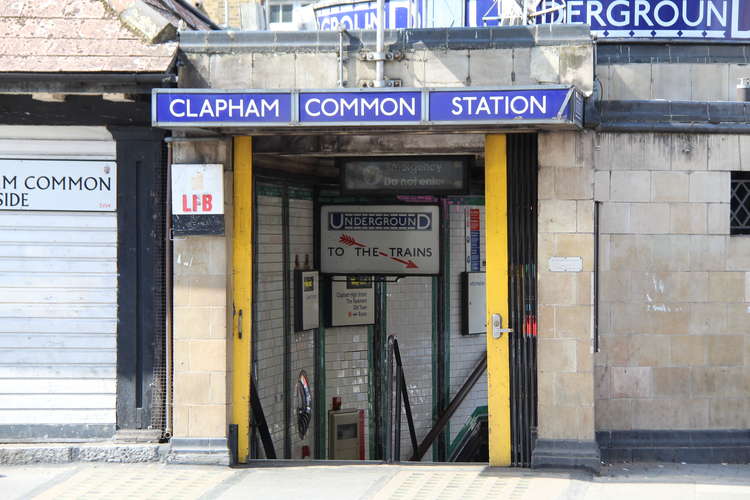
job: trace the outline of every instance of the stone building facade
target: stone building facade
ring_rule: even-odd
[[[731,232],[733,178],[750,169],[750,143],[746,104],[733,102],[736,77],[749,76],[745,45],[640,43],[595,40],[585,26],[548,26],[388,31],[386,45],[403,56],[386,63],[385,74],[407,88],[532,87],[553,84],[572,85],[586,97],[584,127],[574,131],[532,126],[538,142],[536,287],[538,426],[531,465],[597,467],[601,460],[747,461],[750,451],[747,435],[750,398],[750,238]],[[483,135],[528,132],[529,128],[485,125],[459,128],[394,129],[383,135],[373,129],[287,130],[276,138],[247,126],[220,129],[217,137],[175,127],[174,163],[223,163],[226,168],[226,236],[192,236],[175,242],[174,323],[174,456],[226,458],[227,428],[233,421],[232,376],[233,315],[233,194],[244,186],[233,185],[231,136],[254,136],[254,154],[261,168],[314,177],[332,166],[325,156],[446,153],[446,149],[484,157]],[[180,86],[189,89],[336,89],[338,37],[336,33],[215,33],[183,33],[180,44],[182,64]],[[256,254],[253,266],[277,265],[264,279],[255,282],[254,300],[267,299],[270,309],[256,311],[254,335],[262,335],[262,322],[283,322],[283,265],[270,255]],[[373,64],[356,56],[374,40],[373,33],[352,33],[346,44],[345,79],[352,87],[375,77]],[[270,226],[281,223],[282,211],[256,206],[257,216]],[[279,245],[284,237],[280,229],[258,234],[257,244]],[[580,258],[580,267],[562,271],[550,264],[553,257]],[[409,277],[411,300],[424,299],[428,291]],[[304,149],[307,162],[292,161]]]

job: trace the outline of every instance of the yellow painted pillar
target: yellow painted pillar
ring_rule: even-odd
[[[486,272],[487,336],[487,358],[489,437],[489,461],[491,466],[509,466],[511,458],[509,345],[507,332],[498,339],[493,337],[492,329],[492,314],[502,315],[502,328],[508,328],[508,229],[506,139],[504,134],[492,134],[485,137],[485,168]]]
[[[238,460],[242,463],[247,462],[249,454],[250,418],[251,349],[252,273],[252,212],[253,202],[252,163],[252,146],[251,137],[234,137],[233,145],[233,303],[232,380],[232,403],[231,422],[238,425]]]

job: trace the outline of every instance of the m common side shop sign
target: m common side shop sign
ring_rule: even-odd
[[[116,211],[117,188],[116,183],[116,163],[108,161],[36,160],[8,159],[0,159],[0,210],[49,211]]]

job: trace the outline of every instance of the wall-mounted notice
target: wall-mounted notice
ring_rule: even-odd
[[[330,326],[346,326],[375,324],[374,305],[374,288],[371,276],[364,275],[350,275],[348,276],[333,276],[331,284],[331,297]]]
[[[436,193],[444,194],[465,192],[468,171],[466,158],[386,158],[372,159],[342,159],[339,165],[342,178],[343,191],[350,193],[392,193],[413,194]]]
[[[107,161],[38,160],[5,159],[0,161],[0,210],[55,211],[117,211],[117,171],[115,162]]]
[[[481,216],[480,209],[476,208],[466,209],[466,226],[467,269],[473,272],[478,272],[482,270],[481,259]]]
[[[172,169],[172,218],[173,234],[178,236],[191,235],[224,235],[223,166],[220,164],[173,164]]]
[[[566,257],[554,256],[549,258],[548,263],[550,272],[578,272],[582,271],[583,265],[582,257]]]
[[[439,241],[440,224],[438,207],[433,205],[331,205],[321,207],[321,272],[331,274],[425,275],[438,274],[440,270]]]
[[[302,271],[296,270],[294,276],[295,283],[294,306],[294,325],[295,331],[303,331],[318,328],[319,324],[319,275],[318,271]]]
[[[486,333],[486,277],[485,273],[477,272],[466,272],[461,274],[462,296],[462,334],[466,335]]]

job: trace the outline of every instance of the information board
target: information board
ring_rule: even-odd
[[[348,276],[333,276],[331,284],[331,294],[330,327],[343,326],[366,325],[375,324],[374,297],[374,286],[371,276],[361,275]]]
[[[330,205],[321,207],[321,272],[329,274],[424,275],[438,274],[440,270],[440,258],[439,251],[440,231],[439,208],[434,205]]]
[[[296,332],[319,328],[319,301],[320,295],[319,288],[319,275],[318,271],[306,270],[308,271],[296,270],[294,276],[295,285],[294,292],[294,328]]]

